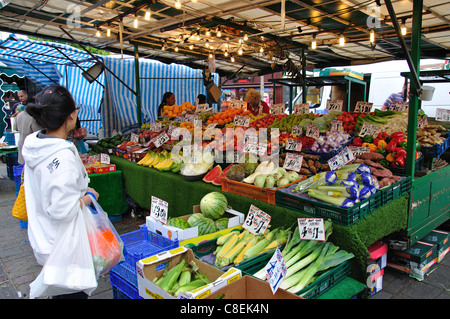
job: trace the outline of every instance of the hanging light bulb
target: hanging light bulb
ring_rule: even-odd
[[[231,63],[232,61],[234,64],[235,60],[234,56],[231,56],[230,61],[231,59]]]
[[[401,29],[401,33],[404,37],[407,33],[407,29],[405,24],[406,20],[407,19],[402,19]]]
[[[339,38],[339,44],[340,46],[344,46],[345,44],[345,39],[342,33]]]
[[[313,39],[313,40],[311,44],[311,49],[314,50],[317,48],[317,43],[316,39]]]
[[[100,31],[99,30],[98,28],[96,32],[96,37],[100,37],[101,35]]]
[[[181,4],[180,0],[177,0],[175,3],[175,8],[180,9],[181,8]]]
[[[211,52],[209,55],[210,60],[211,59],[213,58],[213,54]]]
[[[107,32],[107,37],[110,37],[111,35],[111,31],[109,26],[108,25]]]
[[[200,39],[200,35],[199,31],[197,31],[196,40],[199,41]]]
[[[193,50],[194,46],[191,44],[189,47],[190,50]]]
[[[207,30],[205,34],[206,34],[206,36],[210,37],[211,35],[211,34],[210,30]]]
[[[229,53],[228,55],[228,51],[225,51],[224,54],[225,57],[228,57]]]
[[[371,43],[375,43],[375,31],[372,29],[371,28],[370,35],[370,41]]]
[[[263,53],[264,52],[264,48],[261,46],[259,50],[260,53]]]
[[[206,48],[209,48],[210,45],[208,40],[207,39],[205,44]]]
[[[249,35],[245,34],[243,39],[245,40],[243,41],[247,41],[248,40],[248,36]]]
[[[145,14],[144,19],[148,21],[149,20],[150,20],[151,15],[151,11],[150,7],[148,7]]]
[[[219,27],[216,35],[217,37],[221,37],[222,35],[220,28]]]
[[[240,55],[244,54],[243,53],[243,52],[242,48],[239,48],[238,53]]]
[[[174,51],[175,49],[175,52],[177,52],[179,51],[178,47],[175,47]]]
[[[134,28],[138,28],[138,21],[137,14],[135,15],[134,24]]]

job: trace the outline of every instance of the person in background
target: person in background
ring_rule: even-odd
[[[83,205],[91,205],[91,196],[98,200],[99,194],[93,189],[88,187],[89,180],[88,175],[74,144],[67,140],[68,133],[76,127],[78,109],[71,94],[65,87],[58,85],[53,85],[47,87],[36,96],[36,103],[28,104],[26,110],[44,129],[30,134],[25,139],[22,150],[22,154],[25,161],[24,174],[25,199],[27,207],[28,223],[28,238],[36,259],[40,265],[44,265],[53,249],[60,226],[70,222],[82,212]],[[87,299],[88,295],[81,290],[72,294],[54,296],[53,299]],[[66,252],[71,255],[71,250]]]
[[[247,102],[247,108],[252,114],[256,116],[263,113],[267,114],[271,113],[269,107],[266,102],[262,101],[261,98],[261,94],[257,91],[254,89],[250,89],[247,93],[245,97],[245,101]]]
[[[197,105],[201,104],[205,104],[207,103],[206,96],[203,94],[199,94],[197,97]]]
[[[401,92],[393,93],[388,97],[381,108],[381,111],[389,110],[390,109],[392,104],[396,102],[400,102],[407,101],[409,100],[410,86],[409,82],[408,85],[403,85],[402,91]],[[407,88],[406,96],[406,100],[404,100],[404,96],[406,88]]]
[[[16,123],[17,129],[20,134],[18,144],[18,163],[23,165],[24,161],[22,154],[22,149],[24,141],[27,136],[32,133],[43,129],[43,127],[39,125],[33,117],[25,110],[24,112],[20,112],[16,117]]]
[[[165,92],[167,93],[164,93],[162,101],[159,106],[158,109],[158,117],[162,118],[163,116],[164,106],[166,105],[170,106],[175,105],[176,101],[176,99],[174,93],[170,92]]]
[[[12,108],[12,113],[11,117],[16,117],[20,112],[24,110],[26,106],[29,102],[31,100],[29,100],[27,92],[24,90],[22,90],[18,92],[18,96],[19,102],[15,103]]]

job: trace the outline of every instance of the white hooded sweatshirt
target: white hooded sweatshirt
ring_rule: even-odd
[[[28,237],[38,263],[44,265],[53,247],[56,234],[60,224],[64,222],[70,222],[76,215],[81,212],[80,199],[86,192],[89,181],[87,173],[76,148],[72,142],[59,138],[46,135],[39,131],[29,135],[25,140],[22,152],[25,161],[24,174],[24,182],[26,203],[28,219]]]

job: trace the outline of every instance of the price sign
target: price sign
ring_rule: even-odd
[[[264,234],[271,220],[271,216],[267,214],[263,211],[252,204],[247,215],[246,219],[243,224],[243,228],[248,229],[251,233],[255,235]]]
[[[185,120],[183,115],[180,115],[175,117],[175,122],[178,123],[183,123]]]
[[[298,104],[294,105],[293,110],[294,114],[297,115],[305,114],[309,114],[309,103],[301,103],[303,104]]]
[[[233,123],[235,126],[239,126],[248,127],[250,123],[250,117],[244,116],[235,115]]]
[[[333,120],[331,123],[331,129],[329,130],[334,131],[343,131],[343,122],[338,120]]]
[[[325,241],[325,235],[324,222],[322,218],[298,218],[298,227],[301,240],[306,240]]]
[[[308,124],[307,127],[306,134],[304,134],[308,137],[311,137],[317,139],[319,137],[320,133],[320,131],[318,127],[314,125]]]
[[[274,104],[270,109],[272,114],[277,115],[284,114],[285,110],[285,105],[284,103],[280,103],[278,104]]]
[[[436,108],[436,112],[435,117],[436,121],[444,121],[449,122],[450,120],[450,109]]]
[[[285,161],[283,167],[284,169],[299,172],[301,169],[303,158],[303,156],[298,154],[292,153],[286,153],[286,156]]]
[[[170,140],[169,136],[165,133],[167,132],[163,132],[153,139],[152,140],[156,148],[158,148],[163,144]]]
[[[407,110],[409,107],[409,102],[405,101],[398,101],[400,102],[396,102],[392,103],[389,109],[390,110],[399,111],[401,112]]]
[[[281,284],[286,276],[287,270],[286,264],[282,254],[278,246],[275,252],[265,267],[266,277],[268,281],[271,288],[273,294],[275,294],[278,288]]]
[[[170,136],[179,136],[179,131],[176,130],[180,128],[178,127],[173,125],[169,125],[168,129],[167,130],[167,134]]]
[[[364,113],[368,113],[371,111],[373,104],[374,103],[363,101],[358,101],[356,104],[354,111],[355,112]]]
[[[428,125],[428,118],[419,118],[417,121],[417,127],[420,128],[425,125]]]
[[[243,152],[246,153],[258,154],[259,150],[259,146],[258,143],[254,143],[250,141],[246,143],[245,142]]]
[[[210,123],[212,124],[208,124],[208,125],[205,129],[204,133],[204,137],[208,137],[211,138],[211,135],[215,134],[214,133],[214,128],[219,124],[217,123]]]
[[[351,146],[349,146],[349,147],[353,155],[360,155],[366,153],[370,153],[370,148],[368,147]]]
[[[194,124],[195,124],[196,120],[198,119],[198,115],[194,114],[186,114],[185,117],[186,120]]]
[[[374,136],[374,137],[378,135],[378,133],[382,131],[382,128],[378,126],[365,122],[364,123],[359,134],[360,137],[364,137],[365,135],[369,135]]]
[[[286,143],[285,150],[288,151],[293,151],[300,152],[302,149],[302,142],[298,140],[294,139],[287,138]]]
[[[130,141],[135,142],[137,142],[138,144],[139,140],[139,135],[134,133],[131,133],[130,137]]]
[[[267,142],[259,142],[258,155],[261,157],[265,156],[267,153]]]
[[[244,143],[252,143],[257,144],[258,142],[258,134],[255,132],[250,132],[250,130],[248,130],[245,134],[244,139]]]
[[[243,109],[245,104],[245,102],[240,100],[235,99],[231,99],[230,104],[230,108],[232,108]]]
[[[196,112],[199,113],[205,112],[209,109],[209,105],[207,104],[200,104],[196,106]]]
[[[154,196],[151,196],[151,209],[150,216],[155,219],[165,224],[167,223],[168,213],[168,203]]]
[[[108,154],[102,153],[100,155],[100,163],[105,164],[110,164],[110,156]]]
[[[327,101],[326,110],[331,111],[342,111],[343,107],[343,100],[332,99],[328,99]]]
[[[161,123],[157,122],[154,122],[150,123],[150,131],[159,132],[160,132],[162,128]]]
[[[339,169],[354,159],[354,155],[351,150],[347,147],[344,148],[344,149],[335,156],[329,160],[328,159],[328,163],[329,165],[331,170],[337,170]]]
[[[303,130],[302,126],[292,126],[291,133],[293,135],[302,135],[303,131]]]

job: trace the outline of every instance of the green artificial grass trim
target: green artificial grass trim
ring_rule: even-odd
[[[98,202],[105,212],[109,215],[120,215],[126,212],[129,206],[125,196],[122,178],[122,171],[117,171],[115,172],[89,175],[90,182],[89,183],[89,187],[93,188],[99,195]]]

